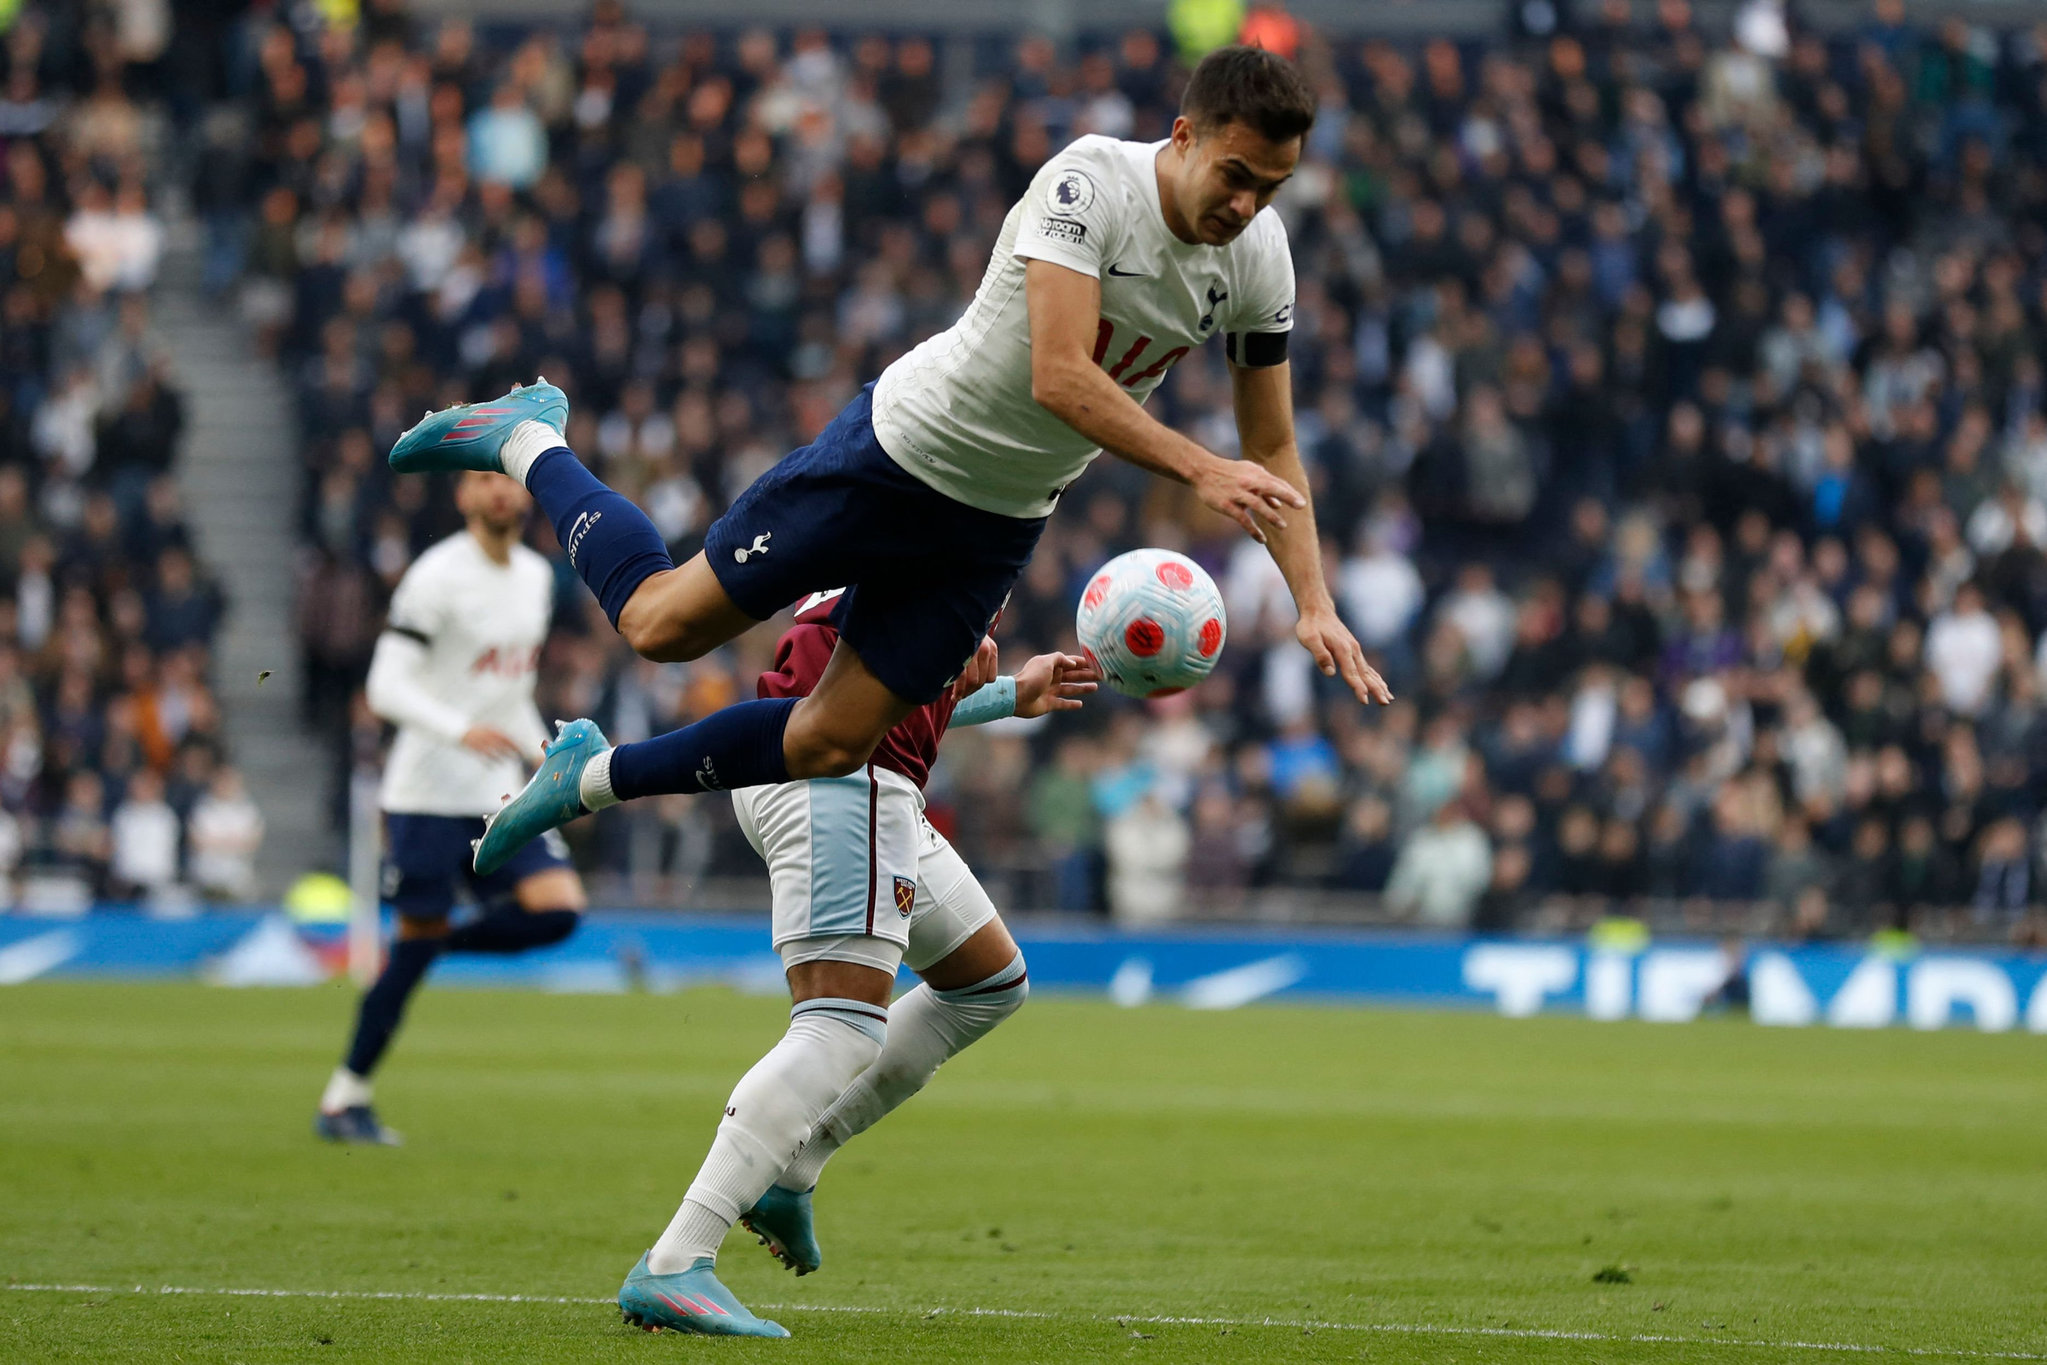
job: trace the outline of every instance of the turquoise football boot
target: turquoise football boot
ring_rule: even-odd
[[[580,719],[559,725],[556,737],[545,746],[542,764],[522,790],[486,820],[484,836],[475,842],[473,865],[477,875],[489,875],[507,862],[520,848],[541,835],[588,813],[580,798],[580,778],[589,761],[612,747],[594,721]]]
[[[791,1334],[776,1322],[758,1318],[742,1305],[715,1276],[711,1257],[700,1258],[682,1272],[660,1275],[651,1272],[644,1254],[620,1288],[618,1300],[624,1322],[648,1331],[666,1329],[712,1335],[782,1338]]]
[[[751,1208],[741,1215],[740,1222],[748,1231],[753,1232],[775,1257],[800,1277],[820,1269],[822,1256],[814,1231],[811,1192],[794,1192],[779,1186],[771,1186]]]
[[[569,405],[564,392],[541,377],[534,385],[518,385],[501,397],[487,402],[459,405],[429,413],[399,437],[388,456],[392,470],[403,473],[451,473],[469,470],[504,473],[499,453],[506,437],[521,422],[533,419],[562,432],[567,425]]]

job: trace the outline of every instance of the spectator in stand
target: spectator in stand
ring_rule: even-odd
[[[205,793],[193,806],[188,827],[191,880],[203,893],[226,900],[237,901],[250,899],[256,891],[254,860],[263,838],[264,823],[261,813],[249,797],[238,772],[224,766],[215,773]]]
[[[177,815],[164,798],[164,783],[154,772],[146,769],[131,777],[126,795],[115,808],[110,823],[110,889],[118,899],[146,899],[169,890],[179,879],[181,828]]]
[[[1088,783],[1094,759],[1088,742],[1070,737],[1060,745],[1053,763],[1038,770],[1027,799],[1031,832],[1050,860],[1055,884],[1053,906],[1083,912],[1095,904],[1096,863],[1099,856],[1100,828]]]
[[[1396,913],[1429,927],[1455,929],[1467,926],[1493,878],[1492,853],[1484,831],[1469,818],[1461,801],[1453,799],[1440,806],[1427,824],[1414,832],[1404,843],[1390,875],[1385,892],[1389,907]]]
[[[2003,645],[1996,620],[1988,612],[1981,589],[1972,581],[1959,585],[1951,607],[1934,618],[1926,634],[1926,663],[1938,685],[1941,702],[1960,715],[1976,715],[1988,701],[1993,681],[2002,663]]]
[[[1171,919],[1184,913],[1185,875],[1190,849],[1190,831],[1186,821],[1163,800],[1155,789],[1144,793],[1107,823],[1105,837],[1111,915],[1121,924],[1140,925]]]

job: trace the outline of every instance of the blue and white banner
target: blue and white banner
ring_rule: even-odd
[[[1142,932],[1025,923],[1016,926],[1036,988],[1106,994],[1121,1004],[1174,1003],[1197,1009],[1229,1009],[1269,999],[1487,1009],[1512,1017],[1552,1012],[1675,1023],[1744,999],[1754,1020],[1765,1024],[1937,1028],[1954,1025],[2047,1033],[2047,954],[1752,943],[1737,952],[1697,941],[1653,941],[1621,951],[1568,940],[1485,939],[1400,933],[1265,931],[1247,928]],[[236,911],[171,921],[103,910],[77,918],[0,917],[0,986],[57,978],[196,977],[231,985],[308,985],[338,973],[343,956],[338,929],[295,927],[281,914]],[[671,990],[706,982],[771,992],[782,989],[780,962],[768,948],[766,919],[746,916],[598,913],[561,946],[518,957],[450,957],[436,967],[436,981],[578,991]]]

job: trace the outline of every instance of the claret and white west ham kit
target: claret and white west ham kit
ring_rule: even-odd
[[[899,961],[919,971],[944,958],[996,915],[995,907],[959,854],[925,817],[924,785],[955,707],[949,691],[890,730],[863,771],[843,777],[738,789],[731,797],[742,830],[768,866],[771,884],[772,944],[787,965],[824,958],[855,960],[893,974]],[[799,605],[794,625],[778,641],[773,668],[759,678],[758,693],[763,697],[808,695],[820,680],[839,635],[830,622],[839,592],[817,593]]]

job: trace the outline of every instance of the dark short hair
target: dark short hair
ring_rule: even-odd
[[[1182,96],[1180,114],[1204,132],[1233,121],[1244,123],[1269,141],[1282,143],[1305,136],[1315,120],[1317,100],[1296,66],[1281,56],[1260,48],[1232,44],[1215,50],[1202,59],[1191,74]]]

